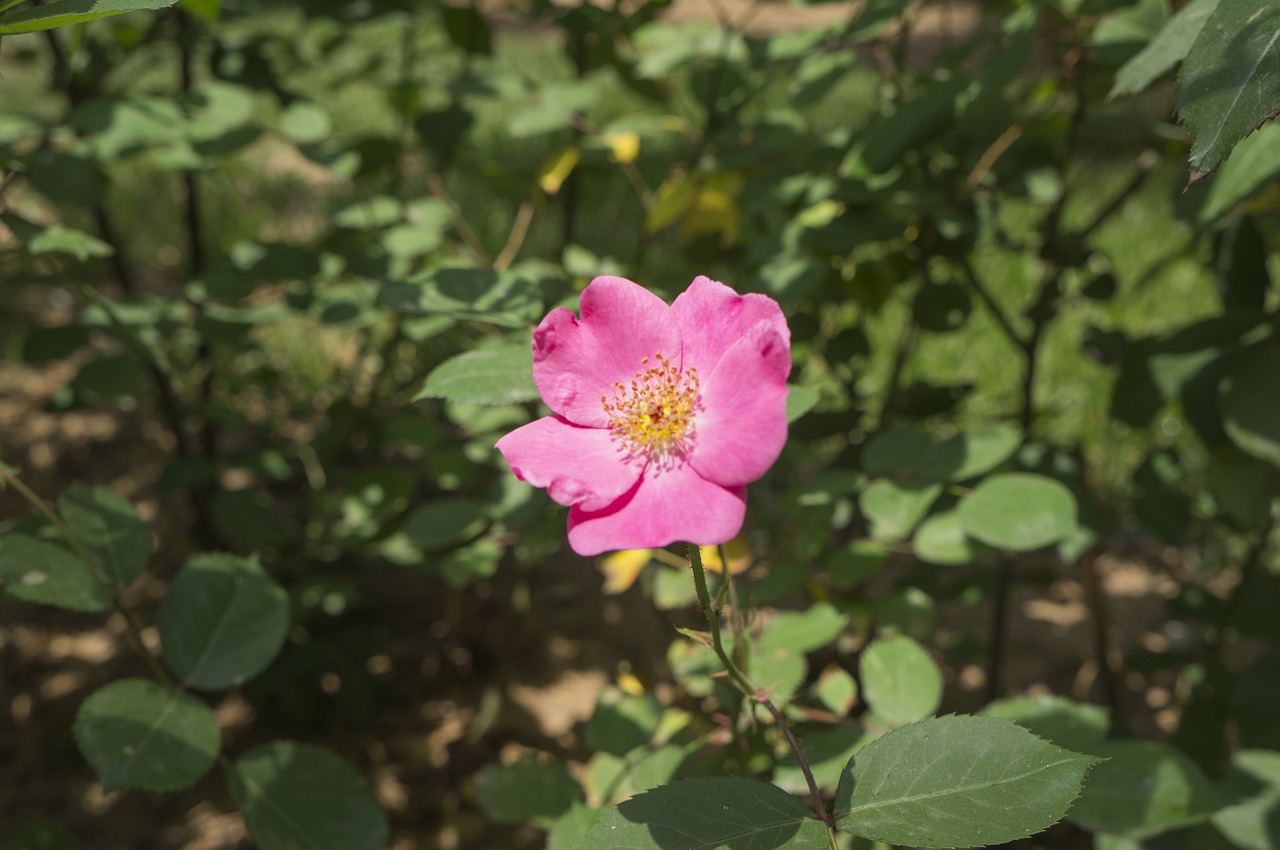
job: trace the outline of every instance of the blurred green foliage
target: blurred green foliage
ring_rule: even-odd
[[[68,547],[39,514],[0,525],[0,580],[10,597],[80,611],[127,610],[126,588],[171,582],[156,615],[162,647],[153,673],[178,691],[123,677],[87,698],[74,729],[103,786],[180,789],[210,771],[220,746],[213,711],[182,688],[239,690],[262,714],[254,741],[221,758],[228,792],[260,847],[382,847],[388,826],[364,780],[328,750],[283,740],[315,729],[317,682],[340,670],[339,723],[359,728],[377,715],[386,692],[368,667],[390,640],[367,598],[373,572],[437,594],[482,592],[506,570],[537,581],[568,562],[561,511],[502,467],[493,441],[539,413],[528,371],[530,328],[598,274],[622,274],[670,297],[699,273],[779,300],[793,330],[792,436],[777,467],[751,489],[746,533],[720,556],[733,580],[713,579],[737,660],[800,730],[822,792],[860,801],[850,756],[889,730],[952,708],[960,668],[978,670],[987,715],[1020,724],[1061,747],[1106,758],[1059,830],[1086,829],[1102,847],[1264,847],[1278,842],[1275,748],[1280,440],[1275,129],[1267,126],[1242,142],[1218,173],[1185,188],[1188,135],[1170,121],[1169,71],[1185,58],[1190,79],[1223,45],[1192,46],[1202,27],[1239,16],[1241,3],[1053,0],[965,5],[875,0],[797,26],[777,2],[714,3],[717,21],[670,21],[670,2],[456,5],[389,0],[184,0],[172,9],[0,39],[0,269],[0,347],[9,370],[50,370],[49,413],[110,412],[142,426],[161,463],[145,487],[184,533],[150,560],[133,507],[108,491],[74,485],[57,501]],[[491,840],[561,849],[627,820],[604,809],[641,790],[723,773],[765,778],[796,794],[809,787],[774,721],[734,692],[697,636],[675,638],[656,670],[616,675],[575,747],[499,759],[503,733],[484,738],[504,696],[491,690],[474,726],[491,762],[474,772],[465,806],[513,829]],[[1094,702],[1005,697],[1014,594],[1064,576],[1078,582],[1093,624]],[[1169,573],[1167,650],[1116,647],[1099,557],[1128,557]],[[601,564],[614,592],[630,589],[692,626],[693,592],[680,556],[661,551]],[[921,815],[905,807],[887,828],[835,813],[854,833],[891,841],[1004,841],[1032,829],[1011,815],[985,833],[901,832]],[[49,821],[30,820],[3,847],[77,846]],[[1172,696],[1160,723],[1133,692],[1132,675],[1158,677]],[[798,848],[825,839],[800,808],[778,803]],[[918,758],[905,736],[879,738],[875,757],[900,768]],[[982,607],[990,620],[979,629],[940,629],[938,612]],[[1237,144],[1190,153],[1196,176]],[[736,799],[775,800],[758,782]],[[404,838],[418,828],[403,815],[390,834]],[[737,786],[695,786],[714,801]],[[1267,82],[1230,79],[1227,95]],[[495,608],[494,619],[543,615]]]

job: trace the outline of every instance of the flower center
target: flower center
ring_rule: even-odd
[[[602,406],[610,421],[609,427],[628,453],[646,456],[660,467],[669,466],[691,448],[694,428],[694,416],[699,404],[699,381],[697,370],[693,368],[683,372],[659,352],[653,359],[658,363],[651,366],[649,357],[642,358],[640,370],[626,387],[620,382],[613,383],[613,398],[601,397]]]

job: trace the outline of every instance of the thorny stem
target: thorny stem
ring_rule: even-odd
[[[59,530],[77,556],[86,563],[97,579],[110,589],[113,606],[123,619],[128,633],[138,652],[145,660],[155,677],[174,690],[180,689],[180,685],[169,675],[143,641],[141,630],[128,607],[122,603],[119,597],[120,587],[101,568],[95,559],[48,503],[30,488],[4,465],[0,463],[0,476],[6,484],[12,487],[52,524]]]
[[[743,694],[763,705],[768,710],[783,733],[796,757],[807,782],[819,818],[828,828],[829,832],[835,829],[834,818],[828,814],[808,761],[799,743],[782,713],[770,700],[764,690],[753,686],[724,649],[719,626],[719,616],[712,604],[698,546],[691,543],[686,545],[693,573],[697,597],[707,619],[712,639],[713,649],[733,681]]]

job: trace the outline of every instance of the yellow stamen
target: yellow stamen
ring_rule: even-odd
[[[670,466],[691,448],[694,428],[694,416],[699,403],[699,379],[696,369],[692,368],[682,372],[660,353],[654,357],[658,365],[650,366],[650,358],[641,359],[641,369],[627,386],[614,382],[612,400],[605,396],[601,398],[603,408],[610,420],[610,429],[628,453],[645,456],[660,467]]]

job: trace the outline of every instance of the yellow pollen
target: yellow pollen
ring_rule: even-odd
[[[642,358],[640,369],[627,387],[618,381],[613,384],[613,398],[601,397],[602,406],[610,421],[610,429],[628,453],[647,456],[650,461],[662,466],[669,465],[690,448],[693,436],[694,415],[699,403],[699,379],[696,369],[692,368],[682,372],[660,353],[655,355],[656,365],[650,366],[650,358]]]

